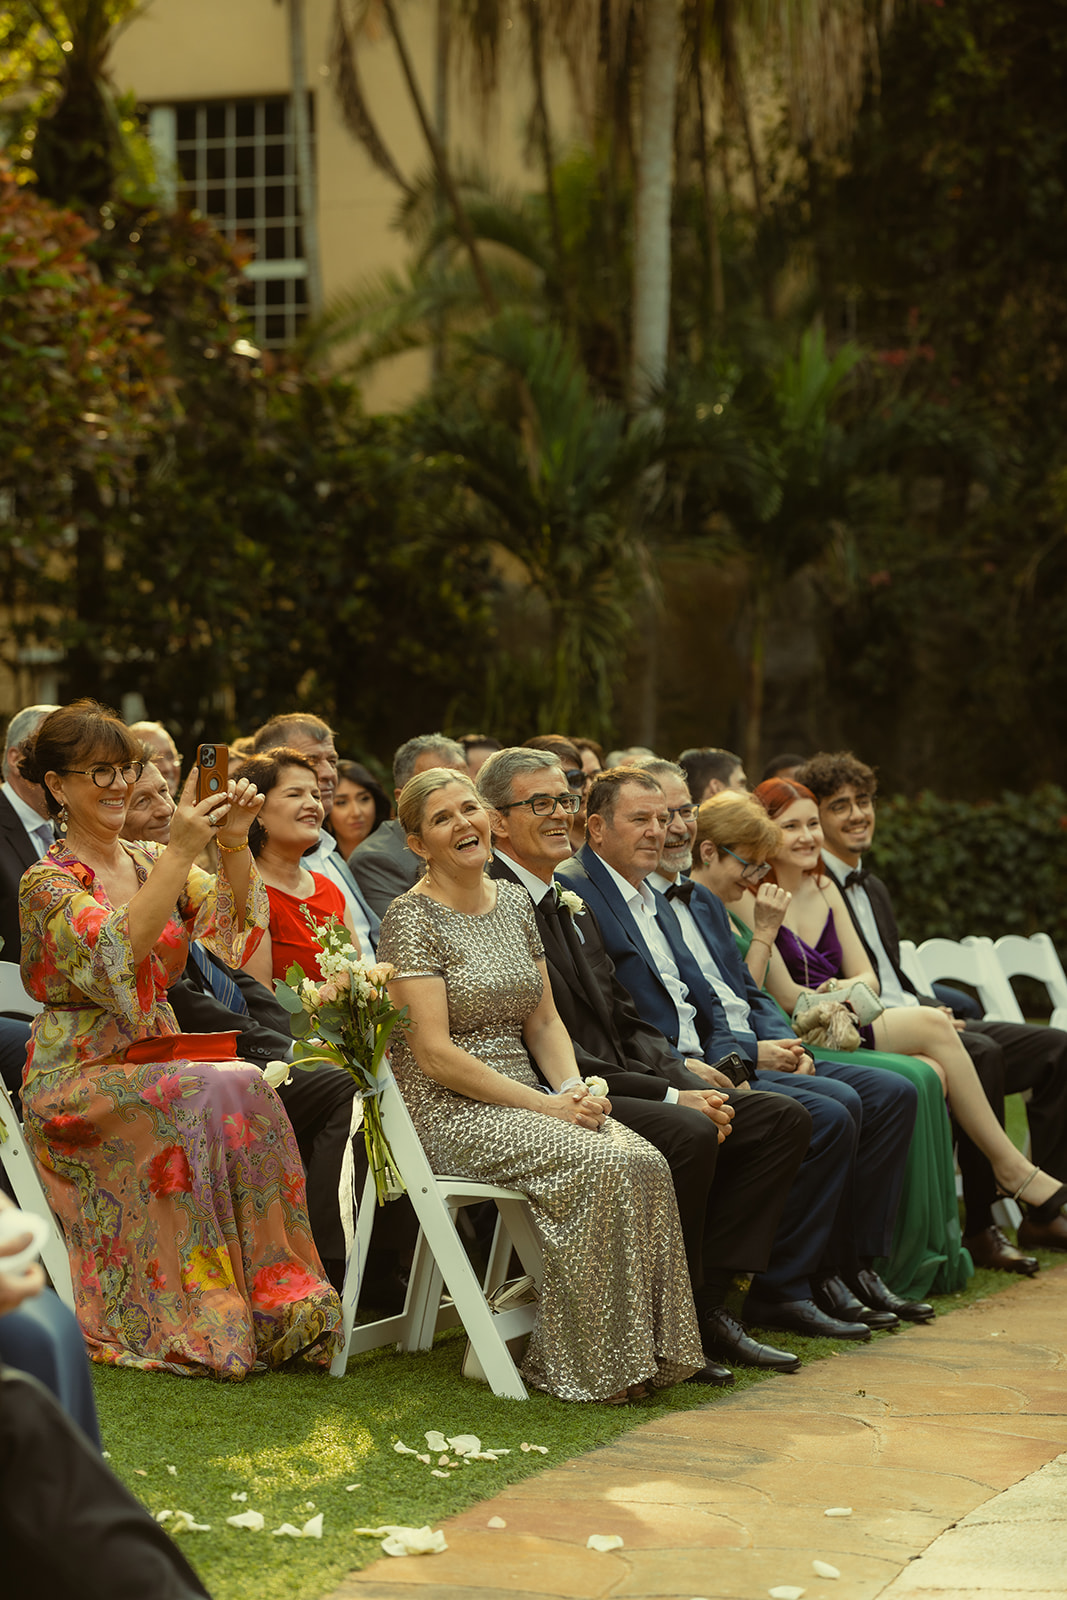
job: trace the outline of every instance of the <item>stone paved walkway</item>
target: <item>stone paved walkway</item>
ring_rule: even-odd
[[[778,1586],[792,1586],[808,1600],[994,1600],[1025,1594],[1028,1600],[1064,1600],[1067,1590],[1067,1463],[1056,1460],[1067,1450],[1067,1265],[924,1327],[911,1328],[703,1409],[653,1420],[609,1446],[533,1477],[442,1525],[450,1548],[438,1556],[381,1560],[347,1580],[328,1600],[584,1600],[677,1597],[683,1600],[762,1600]],[[591,1533],[618,1534],[625,1545],[606,1555],[585,1548]],[[838,1568],[839,1579],[815,1575],[814,1559]],[[830,1507],[852,1507],[849,1517],[825,1517]],[[504,1518],[505,1530],[488,1529],[491,1517]]]

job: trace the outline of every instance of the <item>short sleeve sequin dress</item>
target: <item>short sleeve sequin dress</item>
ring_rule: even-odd
[[[394,1036],[393,1069],[431,1164],[437,1171],[518,1188],[528,1196],[545,1257],[542,1299],[522,1371],[527,1383],[565,1400],[600,1400],[643,1381],[661,1387],[681,1380],[704,1364],[669,1167],[656,1149],[611,1118],[595,1133],[537,1112],[475,1101],[430,1079],[418,1068],[405,1037]],[[383,921],[378,959],[394,964],[399,978],[444,978],[451,1035],[453,1043],[509,1078],[538,1086],[522,1037],[523,1024],[541,1000],[542,981],[535,962],[543,954],[529,897],[513,884],[498,882],[495,908],[482,915],[462,914],[413,889],[393,901]]]

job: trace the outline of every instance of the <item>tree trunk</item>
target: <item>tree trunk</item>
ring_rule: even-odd
[[[544,49],[541,10],[541,0],[525,0],[526,21],[530,43],[532,70],[535,94],[535,119],[543,172],[551,233],[556,261],[564,327],[569,333],[575,325],[570,266],[565,249],[554,170],[554,161],[544,79]]]
[[[766,632],[769,604],[766,576],[757,568],[753,571],[752,626],[749,652],[748,695],[744,755],[746,770],[750,773],[758,773],[762,766],[761,744],[762,740]]]
[[[478,287],[488,311],[494,316],[499,312],[499,304],[489,279],[468,218],[457,191],[446,152],[433,126],[413,65],[399,21],[394,0],[382,0],[384,12],[414,109],[433,161],[437,179],[446,196],[462,241],[467,251]]]
[[[634,221],[633,329],[630,388],[632,402],[637,409],[646,409],[652,392],[662,383],[666,373],[670,316],[672,164],[677,70],[680,35],[677,0],[647,0],[641,80],[641,136],[636,175]]]
[[[309,115],[305,27],[305,0],[288,0],[289,49],[291,108],[296,175],[302,223],[303,252],[307,268],[306,286],[308,311],[312,320],[318,320],[324,305],[318,225],[317,199]]]
[[[710,323],[717,328],[721,326],[725,313],[725,298],[721,242],[712,186],[705,90],[703,71],[703,56],[705,40],[705,8],[701,4],[696,20],[694,62],[694,77],[700,144],[699,161],[710,289]]]

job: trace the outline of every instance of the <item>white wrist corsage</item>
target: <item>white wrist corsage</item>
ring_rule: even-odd
[[[585,1085],[589,1090],[591,1095],[598,1098],[606,1098],[608,1094],[608,1086],[606,1080],[596,1075],[587,1077],[583,1080]]]

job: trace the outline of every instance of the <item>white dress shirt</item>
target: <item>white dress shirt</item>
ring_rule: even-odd
[[[657,920],[655,902],[652,892],[644,883],[636,887],[618,873],[602,857],[598,857],[622,895],[636,927],[676,1008],[679,1023],[677,1048],[683,1056],[701,1058],[703,1048],[695,1026],[696,1009],[687,998],[688,992],[678,970],[670,945]]]
[[[914,1007],[920,1004],[918,998],[904,990],[900,984],[883,942],[866,888],[856,883],[845,889],[845,878],[853,868],[824,847],[822,853],[824,864],[853,909],[863,937],[875,959],[880,989],[880,997],[884,1007]]]
[[[714,990],[723,1006],[732,1032],[754,1034],[751,1022],[751,1009],[746,998],[738,994],[722,974],[709,947],[686,902],[680,897],[669,902],[678,919],[685,942],[705,978]],[[652,873],[647,881],[665,896],[673,881],[658,873]]]

